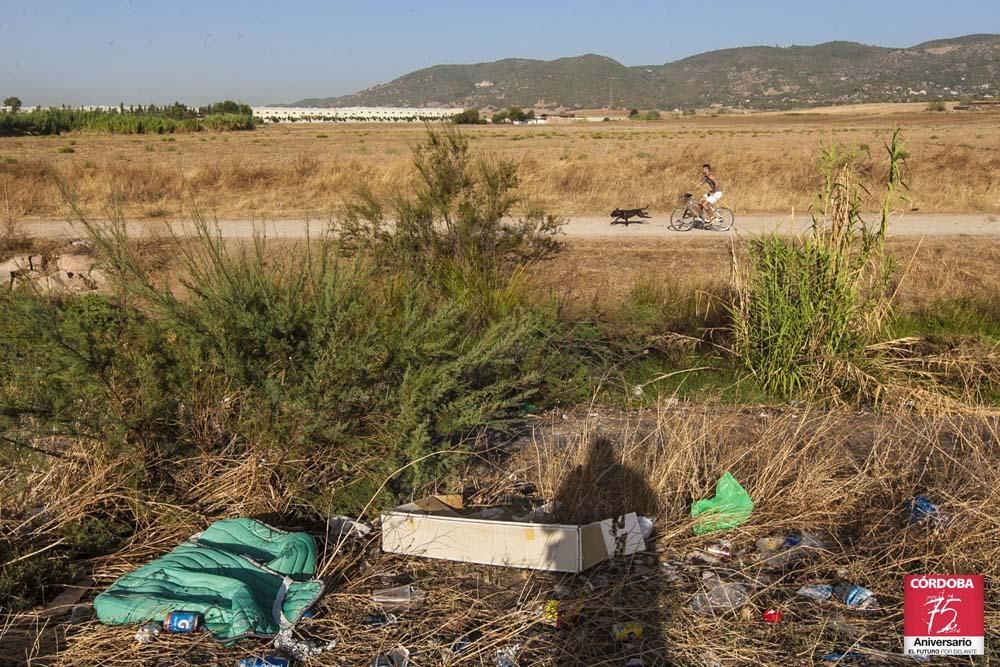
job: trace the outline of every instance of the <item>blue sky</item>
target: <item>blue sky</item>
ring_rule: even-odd
[[[983,32],[1000,32],[1000,3],[996,0],[873,0],[812,3],[808,0],[767,2],[731,1],[671,2],[592,0],[561,1],[481,0],[466,2],[376,0],[320,1],[127,0],[0,0],[0,98],[17,94],[25,104],[160,103],[179,100],[193,105],[227,97],[259,105],[348,93],[433,64],[489,61],[505,57],[553,58],[593,52],[608,55],[628,65],[657,64],[709,50],[746,45],[809,44],[838,39],[890,46],[907,46],[931,39]]]

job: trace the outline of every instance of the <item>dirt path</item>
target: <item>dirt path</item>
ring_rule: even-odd
[[[982,214],[932,214],[906,213],[893,216],[890,235],[898,237],[949,236],[1000,236],[1000,215]],[[667,214],[657,214],[642,224],[618,225],[610,226],[608,216],[589,215],[571,216],[565,230],[566,237],[586,239],[682,238],[724,236],[720,233],[697,230],[681,233],[669,230]],[[307,232],[317,236],[325,227],[325,221],[292,220],[260,221],[250,220],[219,220],[219,226],[222,236],[229,238],[251,237],[255,228],[265,230],[268,236],[286,238],[303,238]],[[775,231],[786,234],[807,230],[809,219],[799,215],[794,223],[788,215],[773,214],[738,217],[733,229],[737,233],[752,234]],[[81,229],[66,220],[25,221],[24,230],[29,236],[52,238],[82,236]],[[168,221],[139,221],[130,225],[130,234],[139,237],[166,231]],[[179,220],[168,223],[179,235],[189,235],[193,231],[189,222]]]

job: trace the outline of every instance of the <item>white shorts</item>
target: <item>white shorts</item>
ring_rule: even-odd
[[[722,191],[717,191],[713,193],[706,195],[706,199],[709,204],[715,204],[721,199],[722,195]]]

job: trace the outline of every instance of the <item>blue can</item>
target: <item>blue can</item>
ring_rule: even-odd
[[[199,622],[199,614],[195,612],[190,612],[178,611],[167,614],[164,623],[164,627],[168,633],[180,633],[193,632],[198,628]]]
[[[271,655],[265,658],[257,657],[249,657],[240,659],[238,663],[237,667],[290,667],[291,661],[287,658],[275,655]]]

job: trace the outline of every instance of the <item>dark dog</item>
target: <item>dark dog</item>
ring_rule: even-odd
[[[625,209],[615,208],[610,214],[613,218],[610,224],[623,224],[627,227],[631,218],[636,217],[646,219],[651,217],[646,210],[650,207],[648,205],[644,207],[632,209]]]

